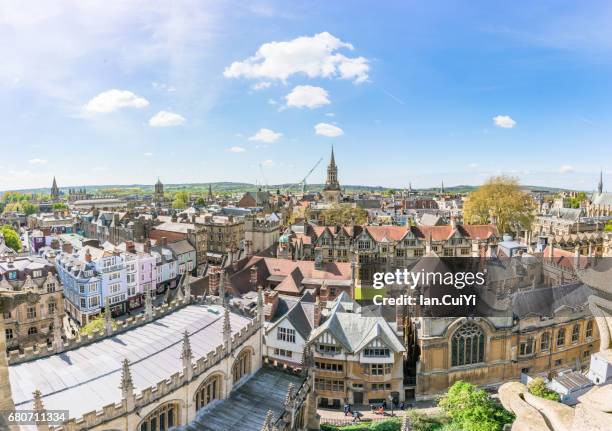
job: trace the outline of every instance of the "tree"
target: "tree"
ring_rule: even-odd
[[[612,220],[609,220],[604,227],[604,231],[608,232],[612,232]]]
[[[491,178],[475,191],[470,194],[464,208],[464,217],[467,223],[489,223],[493,215],[497,220],[497,226],[500,233],[516,233],[521,230],[530,228],[535,207],[534,203],[530,196],[521,190],[516,179],[503,176]]]
[[[87,324],[80,329],[80,334],[83,335],[87,334],[88,335],[93,335],[98,332],[105,332],[105,327],[106,329],[104,314],[103,314],[98,317],[93,319]],[[111,320],[111,322],[113,329],[116,329],[116,324],[114,320]]]
[[[22,245],[20,238],[18,234],[10,225],[4,225],[0,228],[0,232],[4,237],[5,244],[16,252],[21,251]]]
[[[174,199],[172,203],[172,207],[175,209],[183,209],[187,207],[189,202],[189,196],[187,192],[181,191],[182,192],[178,192],[174,195]]]
[[[505,424],[512,423],[514,417],[494,401],[487,392],[469,383],[462,381],[456,381],[449,389],[446,395],[439,399],[438,406],[451,418],[451,425],[458,429],[474,431],[501,431]]]
[[[331,208],[321,211],[320,218],[324,225],[341,225],[364,224],[367,222],[368,214],[366,210],[360,207],[353,207],[349,205],[345,205],[335,204]]]
[[[57,202],[52,205],[52,209],[55,211],[60,211],[69,209],[68,208],[68,207],[65,203],[61,202]]]
[[[560,401],[560,397],[558,393],[547,388],[544,379],[540,377],[537,377],[530,382],[527,386],[530,393],[536,396],[546,399],[558,402]]]
[[[570,199],[570,207],[573,208],[580,208],[581,203],[587,199],[586,193],[584,192],[578,192],[575,196]]]
[[[196,205],[201,206],[205,205],[205,200],[202,196],[198,197],[195,203]]]

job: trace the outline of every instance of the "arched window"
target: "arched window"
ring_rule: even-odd
[[[549,350],[550,346],[550,336],[548,332],[544,332],[546,333],[543,333],[540,339],[540,351],[545,351]]]
[[[578,324],[575,324],[572,329],[572,334],[571,339],[572,343],[578,342],[579,338],[580,329]]]
[[[593,335],[593,321],[591,320],[587,322],[585,336],[587,338],[591,338]]]
[[[557,338],[556,343],[557,347],[560,347],[564,345],[565,343],[565,328],[560,328],[557,334]]]
[[[233,377],[233,382],[235,383],[238,381],[244,376],[250,373],[251,366],[251,362],[250,357],[251,357],[250,352],[245,350],[241,353],[235,361],[232,369]]]
[[[451,349],[451,362],[452,366],[459,366],[480,363],[484,362],[485,338],[483,331],[478,325],[471,323],[467,323],[458,328],[452,336]]]
[[[210,377],[203,382],[198,389],[196,393],[196,410],[198,410],[210,403],[212,400],[220,399],[221,387],[221,380],[219,375],[215,375]]]
[[[28,335],[36,335],[38,332],[36,327],[30,327],[28,330]]]
[[[138,429],[140,431],[167,431],[171,427],[179,425],[179,408],[178,403],[170,402],[172,403],[167,403],[159,407],[148,415],[141,423]]]

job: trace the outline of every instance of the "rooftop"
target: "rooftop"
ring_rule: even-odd
[[[121,402],[121,372],[123,359],[128,359],[136,393],[151,386],[155,387],[159,381],[167,379],[174,374],[182,371],[181,352],[184,330],[188,331],[194,359],[205,356],[223,343],[223,309],[219,306],[190,305],[158,320],[88,345],[56,355],[10,366],[9,376],[16,408],[21,409],[31,409],[33,404],[32,393],[37,389],[41,391],[45,408],[49,410],[61,410],[70,405],[70,418],[78,418],[93,410],[101,410],[104,405]],[[230,312],[231,332],[236,334],[251,321],[246,318]]]

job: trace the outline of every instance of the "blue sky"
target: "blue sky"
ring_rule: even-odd
[[[268,182],[298,182],[321,156],[326,159],[312,175],[309,182],[322,182],[331,144],[335,146],[341,184],[426,187],[437,185],[478,184],[490,176],[503,173],[519,177],[523,183],[593,190],[602,168],[607,185],[612,183],[612,6],[611,2],[529,1],[501,2],[364,2],[110,1],[84,2],[76,1],[0,3],[0,190],[49,185],[54,174],[60,186],[99,184],[153,183],[159,175],[163,182],[262,181],[259,163]]]

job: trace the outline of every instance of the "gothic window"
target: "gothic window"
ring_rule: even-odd
[[[197,391],[196,396],[196,411],[207,405],[214,400],[220,399],[221,380],[219,375],[215,375],[207,379],[202,383]]]
[[[572,334],[571,339],[572,343],[574,343],[578,342],[580,329],[578,324],[575,324],[572,329]]]
[[[540,349],[541,351],[545,351],[549,350],[550,346],[550,334],[548,333],[543,333],[540,339]]]
[[[30,327],[28,330],[28,335],[36,335],[38,332],[36,327]]]
[[[557,338],[556,343],[557,347],[563,346],[565,343],[565,328],[560,328],[557,334]]]
[[[139,431],[166,431],[175,426],[179,425],[179,410],[178,403],[168,403],[161,406],[148,415],[141,423],[139,427]]]
[[[233,377],[233,381],[234,383],[238,382],[241,378],[250,373],[251,366],[250,359],[250,355],[249,351],[243,351],[238,357],[235,361],[232,369]]]
[[[593,335],[593,321],[591,320],[587,323],[586,328],[585,338],[591,338]]]
[[[458,366],[481,363],[484,362],[485,338],[483,331],[478,325],[471,323],[466,323],[456,330],[452,337],[451,346],[451,362],[452,366]]]

